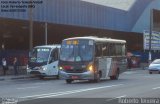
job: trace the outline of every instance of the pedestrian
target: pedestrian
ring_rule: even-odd
[[[4,57],[2,60],[2,66],[4,75],[6,75],[6,72],[8,68],[6,59]]]
[[[137,66],[137,64],[136,57],[133,57],[132,60],[132,65],[135,69]]]
[[[18,61],[16,57],[15,57],[13,62],[14,72],[15,75],[18,75],[18,70],[17,72],[18,68]]]
[[[128,66],[127,64],[129,70],[130,68],[131,70],[132,64],[132,62],[131,57],[129,57],[127,58]]]

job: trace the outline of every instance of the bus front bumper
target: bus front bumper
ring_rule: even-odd
[[[94,78],[94,73],[89,71],[81,73],[68,73],[64,71],[60,71],[59,74],[61,79],[67,79],[80,80],[93,80]]]

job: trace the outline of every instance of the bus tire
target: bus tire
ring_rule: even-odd
[[[110,80],[113,80],[114,79],[113,76],[110,76]]]
[[[66,83],[69,84],[71,84],[73,80],[69,79],[66,79]]]
[[[95,77],[94,82],[98,83],[99,81],[100,83],[100,76],[101,78],[100,72],[94,75],[97,77]]]
[[[119,69],[117,69],[117,72],[115,76],[115,80],[118,80],[119,76]]]
[[[110,76],[110,79],[113,80],[118,80],[119,76],[119,69],[117,69],[116,75],[112,76]]]

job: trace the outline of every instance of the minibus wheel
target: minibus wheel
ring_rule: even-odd
[[[44,79],[44,76],[39,76],[39,79]]]
[[[59,79],[59,75],[58,76],[57,74],[56,79]]]
[[[73,80],[69,79],[66,79],[66,83],[69,84],[71,84]]]

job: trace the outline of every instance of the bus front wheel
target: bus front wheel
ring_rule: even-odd
[[[96,74],[96,79],[95,77],[94,82],[98,83],[99,82],[100,82],[101,73],[100,72]]]

